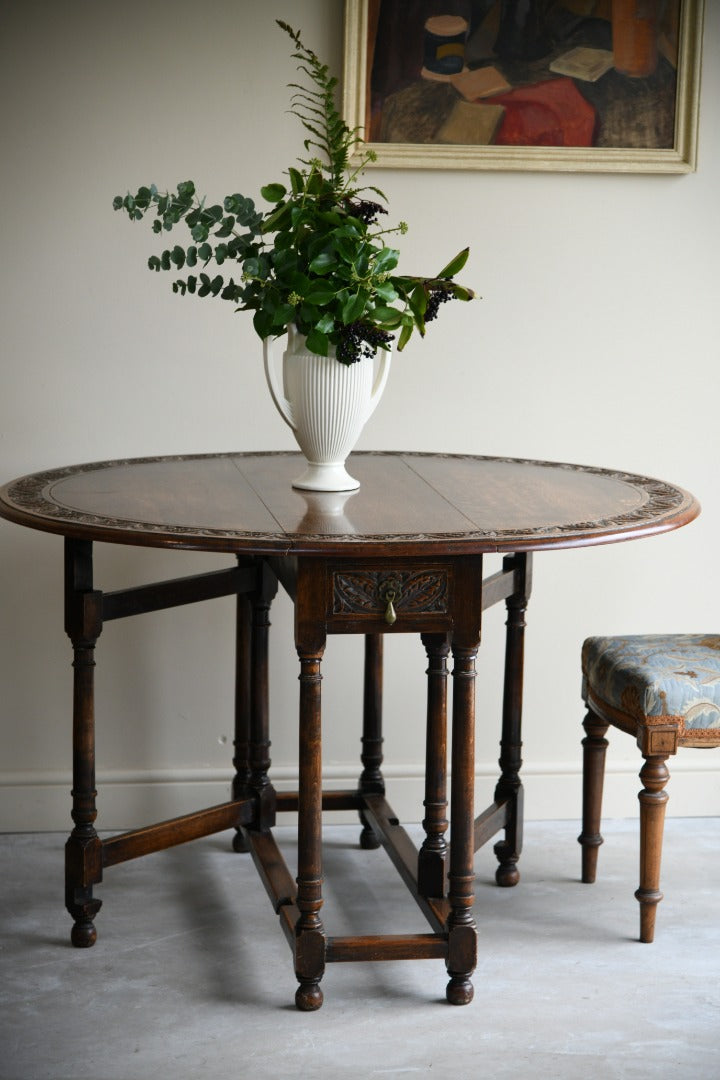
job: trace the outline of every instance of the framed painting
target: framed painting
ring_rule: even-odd
[[[695,170],[704,0],[345,0],[344,117],[351,127],[359,129],[380,167],[680,173]]]

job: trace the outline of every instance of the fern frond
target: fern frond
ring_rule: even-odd
[[[360,141],[358,133],[350,129],[342,117],[335,102],[335,92],[338,85],[338,78],[330,73],[328,66],[322,63],[312,49],[303,44],[300,33],[282,20],[275,21],[291,38],[297,47],[292,55],[298,62],[298,70],[309,79],[310,85],[293,82],[288,84],[294,92],[291,98],[290,110],[300,121],[310,137],[304,143],[306,149],[315,148],[324,155],[331,182],[338,199],[345,188],[350,151]]]

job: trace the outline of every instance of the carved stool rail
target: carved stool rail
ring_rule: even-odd
[[[65,625],[74,650],[72,831],[66,846],[66,898],[75,946],[92,946],[100,900],[94,893],[106,867],[224,829],[234,830],[233,849],[251,853],[293,954],[299,1009],[316,1010],[324,1000],[320,984],[326,963],[429,958],[444,959],[449,977],[446,996],[453,1005],[470,1002],[477,947],[473,908],[473,852],[497,834],[498,885],[516,885],[522,841],[521,724],[524,631],[533,551],[638,538],[684,525],[699,512],[693,496],[662,481],[586,467],[506,459],[420,454],[356,454],[352,458],[361,491],[325,496],[291,489],[300,455],[277,453],[137,459],[52,470],[15,480],[0,491],[0,514],[18,523],[65,537]],[[96,831],[94,665],[96,644],[106,621],[229,595],[237,596],[235,755],[232,797],[229,802],[103,840]],[[360,845],[384,848],[429,924],[428,934],[383,934],[381,910],[376,935],[332,937],[322,922],[322,813],[328,809],[354,809],[361,819]],[[383,636],[396,633],[418,633],[427,659],[427,728],[423,842],[417,850],[386,798],[382,770]],[[347,791],[322,791],[321,677],[327,634],[363,634],[365,658],[361,771],[357,787]],[[269,612],[279,581],[295,602],[295,644],[300,664],[297,792],[277,793],[271,780],[268,686]],[[474,815],[475,668],[483,611],[498,602],[507,606],[504,692],[498,781],[491,806]],[[93,546],[95,541],[235,554],[238,563],[232,568],[106,593],[93,582]],[[277,813],[287,810],[298,815],[298,868],[294,879],[272,836]],[[483,557],[494,552],[504,555],[499,571],[483,577]],[[450,740],[447,731],[449,663],[453,685]],[[452,773],[448,814],[448,742]]]
[[[639,794],[640,810],[640,883],[635,895],[640,904],[640,941],[653,942],[657,906],[663,895],[659,887],[665,811],[668,795],[665,789],[669,776],[666,760],[682,746],[705,748],[720,746],[720,635],[685,635],[646,635],[587,638],[582,648],[583,698],[588,709],[584,724],[586,736],[583,740],[583,826],[579,841],[582,846],[582,882],[595,882],[598,849],[602,842],[600,825],[607,728],[611,725],[633,736],[645,761],[640,774],[643,787]]]

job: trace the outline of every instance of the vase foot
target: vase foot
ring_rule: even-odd
[[[360,487],[360,483],[348,474],[343,463],[337,464],[309,463],[303,473],[292,482],[292,487],[300,490],[337,492],[355,490]]]

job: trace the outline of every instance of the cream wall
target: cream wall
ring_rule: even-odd
[[[595,464],[655,475],[689,487],[705,505],[701,519],[676,534],[635,543],[538,556],[528,623],[524,759],[528,817],[579,817],[579,647],[586,633],[716,630],[720,622],[720,581],[714,557],[720,525],[717,459],[720,64],[720,4],[707,4],[698,172],[683,177],[388,171],[371,176],[388,194],[393,217],[411,224],[403,246],[403,267],[438,267],[467,242],[472,252],[465,276],[483,300],[445,310],[423,344],[415,342],[396,360],[384,399],[362,437],[362,447],[526,456]],[[0,471],[3,480],[47,467],[111,457],[292,447],[291,435],[272,408],[249,319],[217,301],[182,300],[144,266],[155,237],[112,212],[112,196],[152,180],[161,186],[192,177],[213,198],[238,190],[256,196],[261,184],[279,178],[301,149],[301,131],[287,110],[286,84],[296,74],[274,16],[301,26],[307,43],[341,69],[342,1],[125,0],[26,1],[3,5],[0,66],[2,125],[2,394],[0,398]],[[221,800],[228,790],[232,736],[232,603],[223,601],[107,626],[97,646],[99,825],[114,829]],[[65,828],[69,819],[71,678],[69,644],[62,633],[61,541],[0,521],[2,584],[0,676],[0,829]],[[415,638],[395,637],[387,643],[387,771],[392,801],[409,821],[421,817],[424,652]],[[332,637],[325,656],[325,769],[334,783],[352,783],[358,772],[361,642]],[[273,612],[273,764],[279,784],[292,784],[295,771],[296,670],[290,604],[281,598]],[[478,688],[478,794],[483,800],[492,788],[498,744],[502,613],[488,614]],[[228,564],[221,558],[98,546],[96,583],[105,589]],[[720,757],[687,750],[674,767],[669,813],[720,814]],[[616,736],[609,766],[606,808],[611,815],[634,815],[638,756],[629,739]]]

